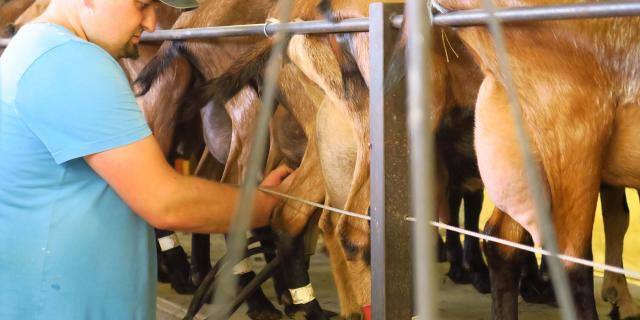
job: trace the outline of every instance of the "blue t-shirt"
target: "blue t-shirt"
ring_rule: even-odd
[[[98,46],[82,40],[61,26],[49,23],[35,23],[22,27],[0,59],[0,319],[155,319],[156,270],[155,243],[152,228],[131,210],[115,192],[86,163],[84,156],[132,143],[150,135],[150,131],[135,100],[123,70],[109,54]]]

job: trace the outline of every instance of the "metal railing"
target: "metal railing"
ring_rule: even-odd
[[[384,64],[388,61],[388,49],[397,35],[390,31],[389,26],[399,27],[405,17],[398,14],[399,5],[377,3],[371,4],[371,18],[349,19],[338,23],[315,21],[254,24],[250,25],[168,30],[142,34],[141,41],[157,41],[257,35],[271,36],[277,33],[308,33],[371,32],[371,59],[372,77],[376,77],[373,70],[381,71],[377,80],[372,78],[371,109],[371,130],[372,152],[371,164],[372,198],[371,223],[372,249],[372,313],[374,320],[404,314],[411,311],[409,278],[387,266],[396,258],[403,256],[405,265],[409,258],[409,252],[388,250],[388,237],[407,229],[408,198],[402,198],[406,203],[399,206],[391,202],[397,189],[390,187],[409,186],[405,157],[405,167],[393,168],[384,165],[388,156],[385,143],[392,136],[406,146],[407,138],[407,122],[410,132],[410,145],[413,151],[411,162],[412,173],[415,178],[412,182],[413,216],[419,222],[414,232],[414,271],[417,275],[415,282],[417,286],[415,301],[420,316],[427,319],[437,318],[437,313],[434,305],[432,275],[434,263],[433,244],[429,236],[417,237],[427,224],[432,224],[433,208],[422,200],[430,198],[433,190],[431,167],[420,167],[432,158],[432,142],[424,140],[430,131],[421,125],[428,122],[428,96],[422,90],[430,69],[424,62],[429,60],[426,44],[429,38],[428,31],[422,12],[426,12],[423,0],[408,0],[407,5],[411,7],[408,61],[409,70],[416,70],[408,73],[409,101],[409,112],[402,106],[391,107],[391,102],[403,104],[405,96],[395,97],[392,101],[379,95],[383,91]],[[597,3],[518,8],[493,9],[490,2],[484,1],[487,10],[472,10],[433,15],[431,24],[441,26],[469,26],[489,24],[496,41],[497,53],[503,52],[505,48],[500,43],[500,23],[514,23],[538,21],[633,16],[640,15],[640,2]],[[555,258],[549,261],[556,266],[553,275],[564,319],[576,319],[566,280],[562,281],[563,274]],[[245,235],[249,206],[244,206],[237,215],[244,218],[233,233]],[[278,56],[283,48],[278,46],[275,57],[268,67],[271,81],[278,75],[273,66],[278,64]],[[259,161],[252,161],[248,167],[249,177],[257,176]],[[256,185],[249,185],[241,197],[251,201]],[[543,217],[540,221],[542,230],[553,230],[550,220]],[[390,170],[400,174],[398,179],[385,186],[389,182]],[[255,150],[255,143],[250,154],[258,158],[265,150]],[[266,135],[266,126],[262,125],[255,133],[260,136]],[[401,291],[390,292],[389,283],[402,287]],[[263,103],[269,105],[273,103],[273,96],[268,94]],[[389,122],[385,117],[398,117],[403,121]],[[0,46],[6,46],[11,39],[0,39]],[[544,240],[554,242],[553,237],[546,233]],[[557,249],[546,253],[557,258]],[[513,111],[518,109],[518,103],[512,99]],[[238,241],[233,251],[237,251],[242,242]],[[549,211],[544,209],[545,204],[539,204],[542,212]],[[523,149],[525,159],[530,156]],[[406,296],[393,296],[398,292]]]
[[[348,19],[335,23],[322,20],[282,23],[276,22],[270,23],[183,29],[161,30],[151,33],[144,32],[140,41],[157,41],[241,36],[254,35],[273,35],[280,30],[295,34],[358,32],[369,32],[369,19],[363,18],[357,19]],[[594,18],[634,16],[640,15],[640,2],[606,2],[604,3],[590,3],[563,5],[554,5],[535,7],[508,8],[495,10],[495,15],[502,23],[553,20],[582,19]],[[435,14],[432,21],[433,25],[459,27],[487,24],[489,20],[489,12],[482,10],[465,10],[441,14]],[[394,26],[399,28],[404,18],[401,14],[397,14],[392,17]],[[0,37],[0,47],[8,45],[10,39]]]

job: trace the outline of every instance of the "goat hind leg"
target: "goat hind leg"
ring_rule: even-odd
[[[492,305],[492,309],[493,319],[518,319],[517,314],[519,270],[524,258],[523,252],[511,247],[506,246],[492,242],[486,242],[484,247],[487,258],[491,281]],[[524,242],[526,234],[524,228],[506,214],[495,207],[492,215],[485,226],[484,231],[488,235],[519,243]]]
[[[477,291],[484,294],[491,292],[488,268],[484,261],[479,241],[476,237],[465,236],[464,240],[463,255],[463,266],[471,276],[471,282]],[[464,222],[465,228],[470,231],[477,232],[478,230],[479,219],[484,198],[482,189],[478,191],[463,193],[465,218]]]
[[[342,251],[341,244],[336,233],[337,215],[328,211],[323,211],[319,224],[322,231],[325,245],[331,264],[332,272],[338,295],[340,306],[340,316],[346,319],[353,315],[361,312],[360,307],[357,302],[351,286],[351,282],[349,276],[346,258]]]
[[[466,272],[470,269],[464,270],[463,265],[463,247],[461,242],[459,233],[447,230],[446,235],[445,249],[447,258],[450,264],[450,268],[447,275],[454,283],[463,284],[471,283],[470,275]],[[463,196],[461,191],[452,189],[450,188],[448,193],[449,209],[449,224],[459,228],[459,210]]]
[[[259,285],[247,298],[245,302],[248,308],[247,315],[253,320],[272,320],[281,319],[282,313],[275,308],[271,302],[266,296]],[[237,280],[238,291],[250,283],[256,276],[251,264],[251,257],[247,257],[233,267],[233,273]],[[224,240],[228,240],[226,234]]]
[[[601,194],[602,212],[605,231],[605,263],[612,266],[623,267],[622,257],[624,236],[628,228],[629,222],[629,211],[626,200],[624,188],[613,187],[604,185],[601,188]],[[639,318],[640,314],[630,294],[625,276],[605,271],[601,293],[602,299],[612,304],[613,309],[611,315],[616,314],[622,319]]]
[[[301,314],[307,319],[328,319],[325,314],[315,296],[313,290],[308,272],[310,256],[305,253],[305,240],[304,233],[292,237],[286,234],[279,234],[277,238],[277,246],[283,268],[286,273],[286,282],[291,294],[291,304],[286,305],[286,312],[289,317],[295,318],[297,314]],[[316,227],[310,225],[307,227]]]
[[[312,219],[316,211],[313,207],[294,201],[286,200],[280,207],[276,209],[271,222],[273,230],[276,235],[276,244],[280,258],[283,262],[282,267],[286,276],[285,280],[289,289],[297,290],[310,285],[308,271],[308,257],[305,253],[304,240],[304,230],[314,226],[308,225],[318,222]],[[319,165],[314,138],[311,136],[297,175],[289,190],[291,196],[299,197],[315,202],[321,202],[325,195],[322,172],[318,171]],[[326,319],[324,312],[315,298],[299,304],[308,319]]]
[[[198,234],[194,233],[192,236],[191,261],[190,277],[192,282],[195,286],[199,286],[202,282],[202,281],[212,268],[210,261],[210,234]]]
[[[542,168],[543,192],[550,198],[552,217],[558,239],[558,249],[563,254],[585,258],[591,258],[591,232],[600,180],[602,154],[607,136],[607,123],[611,123],[604,113],[596,113],[607,108],[587,108],[592,101],[583,101],[584,96],[564,94],[561,99],[555,100],[558,95],[539,103],[544,105],[534,106],[535,100],[525,101],[522,109],[529,129],[541,126],[536,121],[546,124],[552,123],[558,130],[529,130],[536,163]],[[531,234],[536,243],[542,243],[529,187],[525,178],[525,164],[521,156],[507,96],[505,90],[495,78],[489,75],[485,78],[479,92],[476,110],[475,142],[481,175],[489,194],[497,207],[506,212]],[[597,319],[593,290],[592,269],[565,263],[580,319]],[[512,299],[507,310],[500,310],[500,301],[494,301],[494,315],[502,315],[510,319],[517,317],[517,306]],[[582,107],[584,115],[580,121],[574,121],[572,107]],[[584,140],[584,133],[589,133],[590,139]],[[493,279],[492,270],[492,285],[501,285]]]

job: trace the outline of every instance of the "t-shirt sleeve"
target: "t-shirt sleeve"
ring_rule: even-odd
[[[77,158],[115,148],[132,143],[148,136],[151,132],[137,103],[124,73],[120,66],[105,51],[94,45],[77,41],[71,41],[51,49],[35,60],[22,76],[18,86],[16,101],[17,112],[29,128],[44,144],[58,164]]]

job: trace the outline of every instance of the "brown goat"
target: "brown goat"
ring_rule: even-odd
[[[366,213],[369,205],[369,146],[368,91],[368,40],[365,35],[352,35],[352,54],[360,71],[359,78],[342,77],[339,54],[332,43],[313,36],[293,36],[289,49],[289,56],[308,76],[322,87],[327,95],[327,100],[319,110],[317,130],[320,155],[327,186],[327,201],[334,206],[355,212]],[[334,271],[344,275],[337,275],[341,301],[341,313],[345,316],[360,312],[361,307],[370,303],[370,271],[368,263],[369,247],[369,227],[366,222],[355,218],[326,213],[319,222],[331,254]],[[447,30],[437,30],[436,34],[444,33],[453,40],[456,51],[464,55],[447,64],[445,48],[439,45],[434,46],[434,71],[432,75],[435,88],[434,111],[431,117],[437,130],[445,116],[458,106],[473,107],[477,89],[482,78],[479,71],[460,43],[455,41],[455,34]],[[448,217],[448,201],[445,190],[446,180],[445,176],[440,182],[439,212],[444,219]],[[366,16],[366,11],[357,16],[350,10],[348,14],[335,13],[340,17],[347,18]],[[359,7],[366,9],[368,4],[363,2]],[[334,251],[341,254],[341,258],[334,257]],[[353,81],[346,85],[341,81]],[[337,13],[341,8],[333,8]],[[347,93],[344,88],[351,89]]]
[[[345,80],[353,82],[345,86],[337,57],[338,51],[331,37],[311,36],[294,36],[289,43],[288,56],[301,71],[322,89],[326,96],[319,110],[316,120],[316,141],[327,194],[326,202],[333,206],[357,212],[366,213],[369,206],[368,93],[367,77],[358,74],[356,78]],[[361,307],[370,303],[369,242],[369,227],[367,223],[353,218],[325,212],[320,220],[320,224],[330,256],[340,297],[342,316],[361,313]],[[442,78],[437,83],[441,84],[441,102],[436,109],[442,112],[449,111],[457,104],[473,105],[475,93],[451,87],[445,81],[453,82],[450,72],[460,79],[470,80],[463,68],[449,72],[450,67],[444,62],[441,66]],[[281,233],[294,237],[300,234],[310,220],[314,211],[278,210],[273,219],[273,225]],[[247,79],[239,80],[227,74],[209,83],[207,96],[224,101],[224,92],[228,91],[229,83],[246,83]],[[365,34],[354,34],[355,46],[360,54],[355,54],[357,66],[363,68],[363,75],[368,74],[368,40]],[[368,2],[349,2],[347,7],[353,9],[340,17],[362,17],[367,15]],[[316,2],[307,6],[307,12],[301,7],[296,8],[294,17],[313,20],[319,16],[315,11]],[[272,45],[268,40],[255,46],[254,52],[265,52]],[[250,62],[238,62],[239,68],[253,69]],[[440,59],[445,62],[445,54],[440,47]],[[477,76],[476,89],[482,77]],[[476,68],[471,59],[467,59],[472,67]],[[252,61],[256,58],[252,56],[244,60]],[[229,73],[239,72],[235,67]],[[351,91],[345,93],[344,89],[349,87]],[[336,8],[332,8],[338,12],[343,12]]]
[[[35,2],[31,0],[32,4],[20,14],[15,20],[12,25],[12,29],[16,30],[20,29],[23,25],[34,19],[44,12],[44,10],[48,7],[50,0],[36,0]]]
[[[9,0],[0,5],[0,38],[7,38],[12,36],[15,30],[12,24],[27,8],[33,4],[34,0]]]
[[[638,187],[640,182],[639,154],[633,143],[637,136],[638,104],[640,88],[635,81],[639,59],[637,54],[640,18],[630,18],[509,24],[505,28],[505,39],[526,127],[535,159],[542,173],[546,195],[551,204],[551,211],[561,253],[591,259],[591,235],[597,198],[601,181],[614,185]],[[523,180],[524,170],[507,97],[490,34],[485,27],[459,28],[458,34],[473,52],[485,75],[476,103],[476,147],[481,175],[490,196],[500,210],[496,210],[486,230],[494,235],[501,235],[512,241],[523,242],[527,230],[538,245],[542,242],[527,182]],[[513,276],[506,271],[518,262],[518,254],[500,246],[487,244],[493,283],[494,319],[517,319],[517,301],[515,297]],[[565,262],[580,319],[597,319],[593,290],[592,269]],[[450,9],[478,9],[481,5],[476,1],[442,0],[441,4]],[[542,5],[547,1],[497,1],[498,7]]]

